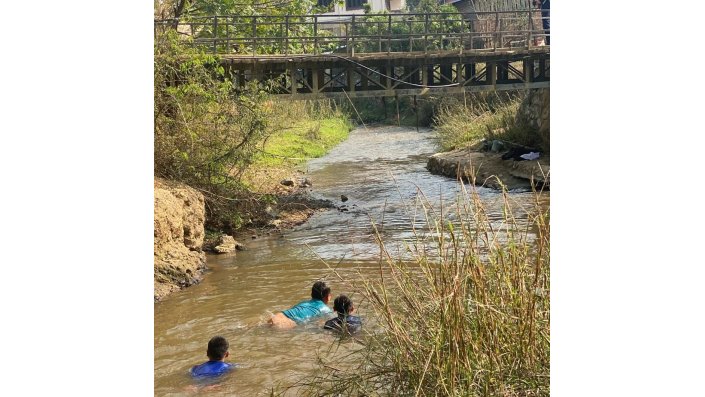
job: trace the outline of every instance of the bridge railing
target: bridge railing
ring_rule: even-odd
[[[481,12],[469,14],[450,13],[400,14],[249,16],[234,15],[194,17],[178,20],[171,19],[155,21],[155,36],[168,29],[174,29],[192,45],[216,54],[248,55],[333,54],[348,54],[419,52],[428,53],[440,51],[489,50],[513,48],[532,48],[547,37],[541,26],[540,13],[537,24],[536,10]]]

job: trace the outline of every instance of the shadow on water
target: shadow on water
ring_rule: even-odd
[[[379,272],[376,260],[379,250],[373,239],[371,219],[377,224],[386,242],[398,244],[412,236],[412,224],[422,225],[423,217],[419,210],[420,191],[435,207],[443,203],[444,211],[452,212],[454,199],[460,189],[457,181],[428,173],[425,167],[427,157],[435,152],[434,134],[428,130],[417,131],[404,127],[381,127],[354,130],[349,139],[322,158],[309,161],[307,170],[315,195],[335,201],[347,211],[333,210],[316,214],[306,223],[279,236],[272,236],[247,242],[248,249],[232,256],[208,256],[209,270],[201,283],[172,295],[155,306],[155,396],[172,396],[200,394],[248,396],[267,395],[271,388],[290,384],[313,371],[318,355],[341,355],[360,347],[355,341],[337,344],[334,336],[322,330],[322,319],[293,330],[281,331],[270,329],[264,323],[271,313],[285,309],[309,297],[311,283],[320,278],[328,280],[334,296],[351,292],[318,257],[333,264],[346,281],[352,283],[364,276],[373,276]],[[230,360],[243,366],[222,380],[215,390],[197,392],[187,372],[191,366],[207,360],[205,353],[208,340],[215,335],[225,336],[230,343]],[[494,217],[501,219],[502,195],[492,190],[479,188],[480,195]],[[529,205],[533,199],[531,193],[511,193],[516,206]],[[365,317],[366,303],[356,301],[359,314]],[[342,194],[350,198],[345,202],[339,201]]]

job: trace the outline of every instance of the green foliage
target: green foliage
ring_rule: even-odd
[[[184,45],[174,32],[170,31],[157,37],[155,43],[154,85],[155,93],[154,126],[154,162],[155,174],[164,178],[183,182],[205,193],[209,219],[219,222],[213,214],[220,214],[234,225],[241,222],[228,207],[232,207],[232,197],[245,189],[239,178],[245,169],[252,163],[258,144],[266,138],[268,121],[272,108],[268,104],[268,94],[254,84],[243,91],[238,91],[224,75],[224,71],[215,57],[200,53]]]
[[[190,2],[190,5],[184,14],[187,17],[209,16],[216,15],[239,15],[243,16],[258,15],[298,15],[309,14],[316,6],[316,1],[310,0],[296,0],[276,2],[266,2],[255,0],[195,0]]]
[[[460,33],[467,28],[462,16],[453,5],[439,5],[431,2],[422,4],[423,10],[416,12],[447,13],[442,15],[411,15],[402,19],[395,15],[390,26],[388,12],[372,13],[356,16],[355,35],[370,36],[362,42],[355,43],[355,52],[361,53],[378,52],[385,52],[389,49],[394,52],[450,50],[459,48],[460,40],[456,37],[446,37],[446,34]],[[389,41],[388,37],[393,37]]]
[[[318,9],[314,0],[294,0],[278,2],[264,2],[252,0],[201,0],[190,2],[190,6],[185,10],[179,22],[185,27],[189,26],[188,32],[202,48],[212,51],[232,53],[251,53],[255,51],[262,54],[281,53],[285,42],[281,39],[288,15],[307,15]],[[289,53],[311,52],[313,48],[313,43],[305,42],[295,38],[313,36],[313,24],[305,24],[306,20],[301,18],[292,17],[288,19],[290,24],[288,34],[291,38],[289,45]],[[252,37],[255,32],[260,41],[256,43],[249,41],[245,47],[235,46],[228,47],[232,43],[226,40],[208,41],[209,38],[223,38],[227,37],[234,40]],[[211,19],[202,19],[216,15],[219,16],[215,22]],[[259,17],[254,24],[250,17]]]

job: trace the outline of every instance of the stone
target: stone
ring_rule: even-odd
[[[226,235],[222,235],[219,239],[217,244],[214,248],[214,252],[221,254],[234,252],[236,249],[237,243],[233,236]]]
[[[281,181],[280,184],[286,186],[294,186],[295,184],[295,182],[291,179],[285,179]]]
[[[348,201],[348,197],[345,195],[341,195],[341,201],[344,202]]]

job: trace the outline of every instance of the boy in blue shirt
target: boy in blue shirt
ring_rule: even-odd
[[[352,300],[345,295],[339,295],[334,302],[334,310],[338,313],[338,317],[328,320],[325,324],[323,329],[327,329],[337,331],[343,334],[352,334],[358,332],[363,324],[360,317],[351,315],[355,309]]]
[[[273,315],[269,322],[272,326],[279,328],[292,328],[299,324],[303,323],[312,318],[333,312],[327,305],[330,299],[331,293],[331,289],[323,281],[319,281],[313,284],[311,292],[311,299],[306,301],[301,302],[289,309]]]
[[[190,373],[194,378],[207,378],[219,376],[228,372],[234,368],[234,364],[223,362],[229,355],[229,344],[226,339],[220,336],[214,336],[208,343],[207,354],[209,361],[191,368]]]

